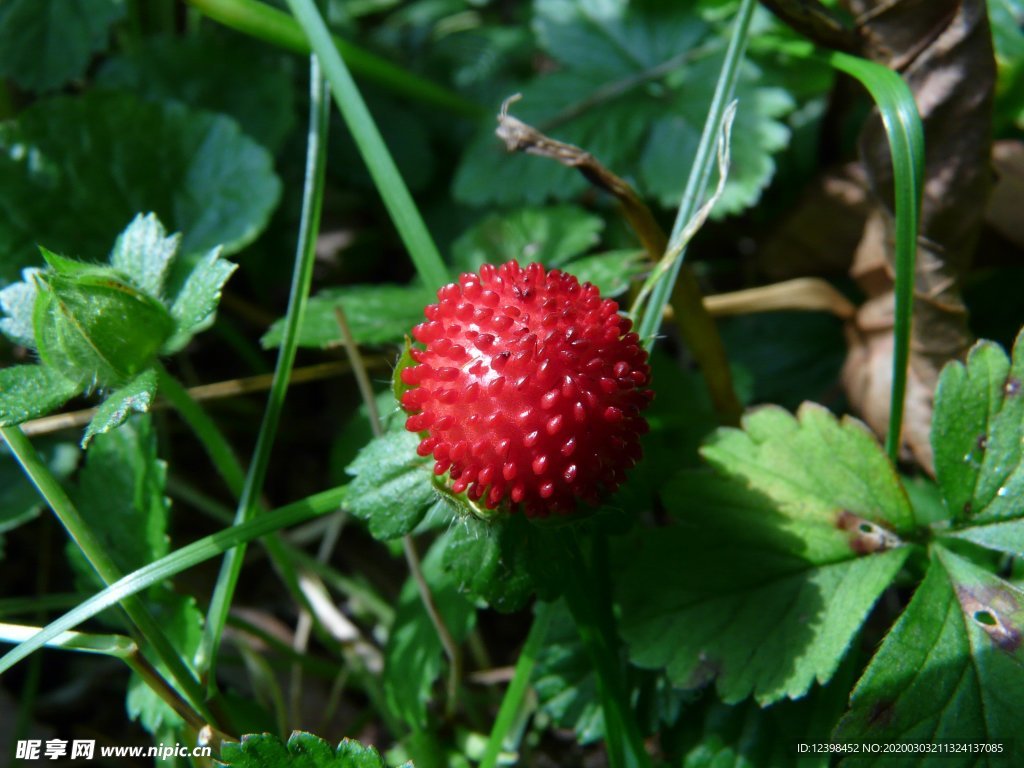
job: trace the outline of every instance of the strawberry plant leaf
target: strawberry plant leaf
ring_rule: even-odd
[[[960,524],[980,525],[1022,517],[1019,500],[1024,492],[1024,451],[1021,444],[1024,420],[1024,335],[1020,335],[1015,345],[1012,362],[998,345],[983,340],[972,348],[966,364],[951,363],[943,369],[935,397],[935,412],[932,433],[936,475],[944,496],[951,520]]]
[[[794,747],[799,743],[824,742],[842,713],[849,689],[849,683],[837,685],[838,680],[823,689],[815,689],[798,701],[784,701],[764,709],[751,702],[730,706],[714,700],[699,711],[699,729],[688,745],[681,768],[759,768],[766,765],[775,768],[825,768],[830,765],[830,755],[799,754]],[[687,721],[692,722],[696,717],[692,710],[687,710]]]
[[[37,365],[17,365],[0,369],[0,426],[9,426],[45,415],[63,404],[82,391],[82,387],[52,369]]]
[[[0,318],[0,332],[13,342],[24,347],[34,347],[33,311],[37,295],[37,287],[34,276],[41,270],[32,267],[22,271],[22,281],[11,284],[0,290],[0,311],[4,316]]]
[[[645,668],[664,668],[675,686],[695,690],[715,680],[720,697],[727,703],[737,703],[752,694],[761,706],[805,694],[813,683],[829,680],[876,600],[899,570],[910,548],[887,549],[892,543],[871,524],[862,531],[863,518],[845,518],[835,509],[825,525],[801,517],[767,496],[707,473],[683,472],[663,492],[664,503],[677,518],[676,526],[642,532],[631,546],[622,545],[617,556],[623,632],[633,663]]]
[[[1024,520],[1019,519],[1010,521],[992,523],[944,532],[945,537],[965,539],[988,549],[1005,552],[1019,557],[1024,556]]]
[[[398,425],[395,429],[368,443],[346,470],[352,477],[347,506],[354,515],[368,524],[371,535],[383,541],[399,538],[415,529],[436,498],[431,481],[431,459],[418,456],[416,449],[420,438]]]
[[[898,533],[911,530],[915,523],[907,495],[894,470],[869,429],[862,423],[848,416],[839,421],[821,406],[805,402],[794,417],[779,407],[765,407],[748,414],[743,421],[743,430],[723,429],[714,434],[702,449],[701,454],[719,470],[741,480],[773,501],[787,520],[813,539],[820,539],[825,552],[841,552],[844,527],[850,515]],[[816,460],[823,453],[831,458],[827,463]],[[878,536],[887,536],[886,530],[878,530]]]
[[[437,299],[434,293],[419,286],[383,285],[357,285],[323,290],[309,300],[300,327],[298,342],[303,347],[322,348],[338,344],[341,336],[335,311],[335,307],[342,307],[355,341],[362,344],[378,344],[399,342],[414,324],[423,321],[423,307]],[[284,324],[283,320],[277,320],[260,341],[265,349],[280,345]]]
[[[221,764],[243,768],[388,768],[377,750],[346,738],[334,748],[324,740],[312,734],[295,730],[285,743],[280,737],[268,733],[243,735],[241,742],[226,742],[221,749]],[[412,762],[404,763],[400,768],[412,768]]]
[[[137,216],[118,238],[110,255],[110,266],[77,261],[40,248],[49,269],[25,269],[22,281],[0,290],[0,306],[7,314],[0,322],[0,328],[13,339],[36,350],[44,366],[24,366],[6,369],[0,375],[8,384],[0,389],[0,418],[24,420],[51,410],[83,390],[99,387],[108,395],[84,434],[83,447],[96,435],[119,426],[131,411],[146,412],[155,396],[157,377],[153,364],[158,353],[180,350],[196,332],[210,323],[223,285],[236,266],[219,258],[219,248],[180,269],[185,281],[174,293],[164,289],[168,274],[177,263],[179,235],[168,236],[159,220],[153,214]],[[170,311],[161,299],[166,293],[172,303]]]
[[[758,201],[763,190],[774,176],[775,167],[774,156],[788,146],[791,132],[782,120],[795,108],[795,102],[786,90],[764,85],[764,75],[754,63],[744,61],[734,95],[739,104],[733,126],[728,179],[712,214],[715,219],[738,213]],[[639,162],[639,168],[644,190],[668,208],[676,205],[682,194],[686,169],[686,161],[695,151],[721,65],[720,57],[715,56],[700,60],[680,73],[675,94],[676,102],[669,116],[656,120]]]
[[[252,242],[266,224],[280,194],[280,183],[274,174],[270,153],[241,133],[236,123],[225,117],[193,110],[176,103],[147,103],[127,93],[93,92],[77,98],[55,98],[37,102],[0,129],[0,203],[8,213],[0,221],[0,250],[6,257],[0,268],[0,282],[13,280],[19,267],[37,263],[35,243],[44,242],[53,250],[96,261],[106,256],[110,243],[137,211],[154,211],[172,230],[182,232],[181,249],[185,255],[205,252],[221,244],[229,254]]]
[[[551,717],[557,726],[573,730],[579,743],[588,745],[605,737],[604,718],[598,692],[598,682],[592,663],[580,645],[579,631],[564,602],[560,601],[547,632],[544,643],[538,654],[533,676],[533,686],[541,709]]]
[[[383,678],[385,696],[391,711],[413,728],[423,728],[427,725],[428,705],[436,698],[432,689],[446,666],[441,641],[424,605],[415,580],[410,576],[403,587],[384,653],[385,659]],[[422,571],[438,611],[456,644],[463,641],[475,622],[475,610],[461,593],[456,582],[443,566],[443,557],[450,533],[438,538],[422,561]]]
[[[538,586],[534,573],[533,563],[541,554],[540,531],[521,515],[502,515],[487,523],[466,515],[456,521],[444,557],[444,564],[462,590],[474,599],[481,600],[495,610],[509,612],[521,609]],[[551,588],[543,590],[546,596],[551,596]]]
[[[170,504],[165,495],[166,464],[157,457],[156,435],[149,416],[141,415],[129,421],[120,429],[96,436],[90,445],[84,465],[69,493],[83,519],[92,529],[122,572],[128,573],[166,555],[170,549],[166,533]],[[103,586],[74,543],[68,542],[68,552],[84,588],[95,590]]]
[[[170,312],[176,323],[177,330],[164,346],[162,352],[171,353],[180,350],[188,343],[195,334],[207,328],[212,324],[223,286],[237,268],[237,265],[222,258],[222,248],[216,247],[202,256],[191,270],[180,289],[174,297],[170,307]]]
[[[627,290],[631,281],[646,272],[648,268],[644,251],[630,250],[617,250],[584,257],[573,261],[563,268],[578,278],[581,283],[589,282],[595,285],[604,297],[613,297],[623,293]]]
[[[291,60],[264,46],[240,36],[204,28],[198,33],[180,37],[147,38],[138,46],[106,61],[97,74],[96,85],[101,88],[130,90],[149,101],[176,100],[191,107],[224,114],[234,118],[248,135],[273,152],[278,150],[294,124],[296,96],[293,84]]]
[[[563,66],[557,71],[534,80],[522,88],[523,100],[514,106],[515,116],[556,138],[582,147],[621,175],[639,179],[641,192],[655,197],[663,204],[674,207],[683,191],[689,160],[699,138],[720,67],[724,45],[695,4],[600,2],[593,0],[560,0],[535,3],[535,29],[540,47]],[[716,217],[736,213],[757,201],[774,174],[773,156],[788,145],[791,131],[782,120],[796,105],[784,89],[763,85],[765,78],[754,64],[744,61],[737,90],[740,106],[733,132],[733,161],[725,191],[715,210]],[[483,130],[464,155],[453,189],[457,198],[471,205],[539,203],[573,198],[587,188],[587,182],[575,170],[524,155],[507,155],[489,129]]]
[[[130,420],[119,429],[95,436],[87,453],[85,463],[69,493],[80,514],[121,570],[127,573],[161,558],[170,551],[167,532],[170,504],[166,494],[166,464],[158,458],[156,433],[148,414]],[[179,596],[165,583],[150,587],[145,596],[148,607],[183,660],[191,659],[198,647],[203,617],[192,598]],[[169,705],[134,675],[128,689],[127,710],[151,733],[181,722]],[[95,590],[103,586],[76,545],[69,541],[67,555],[83,590]],[[161,661],[152,657],[151,662],[168,674]]]
[[[144,371],[127,384],[110,394],[98,408],[95,415],[87,427],[82,442],[82,447],[86,448],[93,437],[110,431],[122,425],[132,412],[146,413],[149,409],[157,391],[157,375],[155,369],[151,368]]]
[[[177,255],[182,235],[176,233],[168,236],[164,227],[156,216],[151,213],[137,215],[123,232],[118,236],[109,258],[111,266],[130,280],[135,287],[155,298],[163,297],[166,280],[172,263]]]
[[[459,272],[477,271],[483,263],[500,264],[514,259],[523,264],[538,262],[548,267],[563,267],[566,263],[588,251],[598,243],[604,224],[602,219],[572,205],[562,205],[539,208],[523,208],[507,213],[489,215],[460,236],[452,245],[453,265]]]
[[[1024,708],[1024,649],[1020,648],[1024,630],[1024,594],[1018,588],[940,546],[936,546],[925,579],[853,691],[849,711],[836,729],[835,737],[848,742],[1003,743],[1004,754],[942,755],[942,765],[983,766],[1005,765],[1020,734],[1018,713]],[[879,754],[874,756],[862,755],[850,765],[890,765],[890,755]],[[907,758],[906,766],[937,765],[936,756],[924,754]]]
[[[50,90],[84,74],[92,55],[106,46],[111,25],[124,15],[124,0],[9,0],[0,5],[0,76],[10,78],[24,89],[36,91]]]

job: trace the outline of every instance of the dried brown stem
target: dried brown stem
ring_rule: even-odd
[[[521,152],[551,159],[577,170],[593,185],[613,195],[619,202],[626,218],[640,240],[652,263],[658,263],[668,247],[668,238],[649,209],[629,184],[606,168],[592,155],[579,147],[552,139],[531,126],[508,114],[508,106],[520,97],[514,96],[506,100],[499,113],[497,135],[504,143],[509,152]],[[673,306],[679,331],[704,375],[716,410],[724,424],[737,425],[742,408],[734,389],[727,356],[714,320],[705,307],[702,293],[693,273],[685,263],[680,271],[673,295]]]
[[[218,399],[267,390],[271,386],[273,374],[261,374],[251,377],[234,379],[193,387],[187,390],[192,399],[198,401]],[[97,412],[97,408],[89,408],[76,411],[56,414],[29,421],[21,425],[22,431],[29,436],[34,436],[72,428],[79,428],[89,423]],[[294,370],[290,381],[294,385],[341,375],[351,370],[350,364],[342,361],[338,361],[308,366]],[[387,361],[384,357],[376,356],[368,360],[375,365],[384,365]],[[169,404],[165,400],[159,399],[153,405],[154,409],[166,408]]]

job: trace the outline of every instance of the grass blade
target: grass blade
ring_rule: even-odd
[[[284,329],[273,380],[251,463],[242,488],[235,518],[235,525],[249,521],[257,511],[259,497],[263,487],[298,347],[298,334],[312,283],[316,241],[319,230],[323,200],[330,110],[328,97],[316,57],[310,57],[310,112],[307,157],[302,208],[295,262]],[[203,636],[196,657],[196,663],[201,675],[212,672],[220,642],[244,559],[245,547],[241,546],[228,552],[222,565],[208,611]],[[212,682],[216,676],[210,673],[207,678]]]
[[[911,89],[898,73],[881,64],[837,51],[818,52],[807,42],[765,38],[757,42],[759,46],[796,57],[820,59],[859,81],[869,93],[877,108],[887,135],[894,174],[895,303],[893,368],[889,426],[885,445],[887,453],[893,462],[898,461],[909,358],[915,265],[923,185],[924,151],[924,129]]]
[[[749,35],[750,22],[757,5],[756,0],[741,0],[732,34],[684,192],[669,240],[669,249],[678,244],[685,227],[701,206],[715,164],[716,147],[728,106],[731,101]],[[652,287],[649,300],[636,330],[648,351],[652,348],[659,325],[685,256],[684,247],[671,266]]]
[[[910,88],[896,72],[880,64],[839,52],[829,52],[823,56],[834,67],[854,77],[868,90],[878,109],[888,138],[894,173],[895,254],[895,311],[893,369],[889,428],[886,438],[886,450],[892,461],[898,461],[909,358],[915,265],[923,182],[924,135],[922,123]]]
[[[424,284],[432,289],[449,282],[448,271],[412,198],[346,65],[334,44],[327,28],[313,0],[287,0],[288,4],[306,35],[331,87],[338,107],[396,227]]]
[[[0,658],[0,675],[35,651],[99,613],[130,598],[151,586],[168,579],[198,564],[215,557],[234,547],[338,509],[346,496],[346,486],[341,486],[309,497],[260,516],[240,526],[233,526],[198,540],[123,577],[50,624]]]
[[[467,117],[480,117],[486,112],[482,107],[431,81],[422,78],[337,36],[332,36],[333,44],[353,72],[388,89],[394,93],[443,108]],[[208,17],[232,29],[289,50],[304,54],[311,53],[310,45],[298,24],[287,14],[265,3],[254,0],[185,0],[192,6]]]

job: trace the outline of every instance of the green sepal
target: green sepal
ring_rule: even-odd
[[[406,334],[402,352],[396,364],[392,377],[392,389],[397,403],[401,404],[402,395],[414,387],[403,382],[401,376],[403,371],[407,368],[415,366],[416,362],[411,356],[412,342],[410,337]]]

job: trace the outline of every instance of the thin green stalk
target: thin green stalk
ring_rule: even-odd
[[[440,107],[468,117],[482,117],[485,113],[484,108],[433,82],[418,76],[335,35],[331,37],[331,43],[355,74],[377,83],[397,94]],[[194,8],[200,11],[209,18],[237,31],[295,52],[308,55],[311,51],[310,45],[298,24],[287,14],[264,3],[253,0],[185,0]]]
[[[65,631],[72,630],[83,622],[155,584],[165,581],[198,564],[218,556],[233,547],[336,510],[342,503],[347,492],[347,486],[341,486],[314,495],[259,516],[243,525],[230,527],[196,541],[144,566],[116,581],[56,620],[0,658],[0,675]]]
[[[674,249],[681,234],[700,206],[708,185],[715,162],[716,147],[721,125],[734,92],[743,55],[749,35],[750,22],[757,4],[756,0],[741,0],[734,28],[712,99],[701,137],[669,240],[669,250]],[[669,300],[685,255],[684,248],[672,267],[653,288],[644,313],[640,320],[637,331],[649,351],[652,347],[666,306]]]
[[[432,289],[449,282],[448,271],[413,200],[347,67],[337,49],[313,0],[287,0],[289,6],[306,35],[331,85],[335,100],[402,240],[424,284]]]
[[[575,621],[584,648],[590,659],[597,677],[599,694],[604,715],[606,740],[609,762],[612,768],[650,768],[652,764],[645,747],[642,733],[631,706],[616,641],[617,635],[607,607],[600,604],[606,598],[592,590],[597,581],[579,546],[573,531],[567,531],[561,541],[565,564],[563,574],[564,596]]]
[[[554,614],[554,603],[539,602],[531,627],[517,661],[513,675],[502,701],[488,740],[479,768],[496,768],[498,758],[510,732],[517,719],[530,682],[540,648],[545,638]]]
[[[82,518],[60,483],[41,459],[28,439],[17,426],[0,428],[0,433],[23,469],[103,582],[109,586],[122,580],[122,574],[109,556],[104,546],[93,534],[92,530]],[[202,690],[192,672],[181,658],[141,599],[127,595],[118,600],[131,621],[166,667],[192,706],[211,723],[212,719],[205,705]],[[15,651],[25,647],[23,642]]]
[[[329,100],[317,60],[310,57],[310,111],[303,202],[293,275],[283,333],[272,384],[249,470],[244,482],[235,517],[235,524],[245,523],[256,513],[259,496],[262,490],[297,351],[299,329],[310,291],[315,260],[315,249],[323,202],[327,140],[330,111]],[[213,681],[217,652],[245,555],[245,547],[241,546],[226,555],[212,596],[202,640],[196,656],[196,663],[200,673]]]

